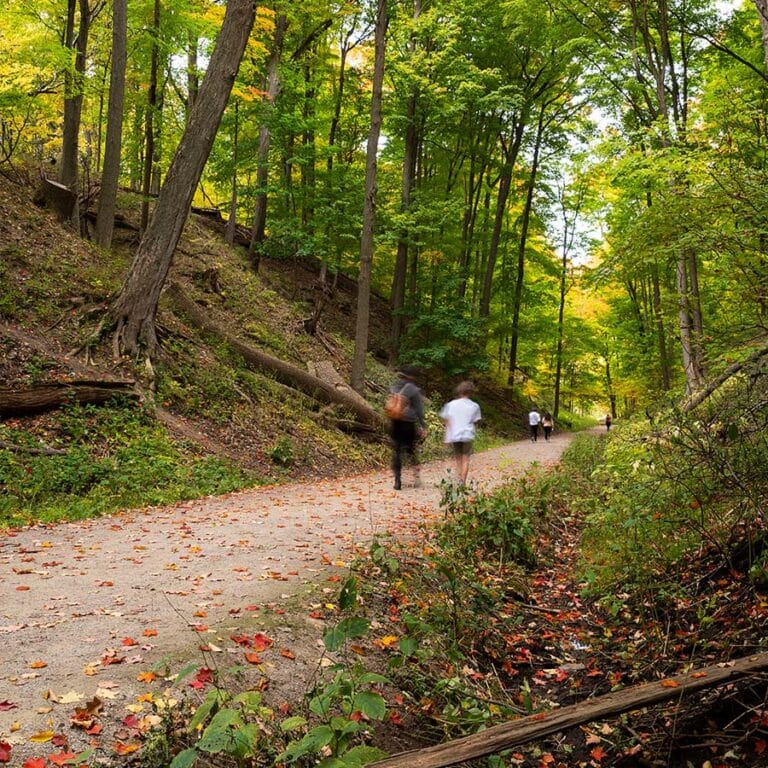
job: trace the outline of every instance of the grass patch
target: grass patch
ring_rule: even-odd
[[[180,500],[227,492],[260,483],[256,476],[215,457],[197,457],[173,442],[148,412],[117,403],[104,407],[73,405],[62,411],[49,439],[53,445],[66,445],[66,453],[52,456],[36,456],[8,450],[0,451],[0,485],[4,489],[0,501],[0,526],[11,527],[37,522],[47,523],[63,520],[75,520],[110,513],[121,509],[173,503]],[[20,445],[30,444],[29,434],[5,426],[0,432],[4,441]]]

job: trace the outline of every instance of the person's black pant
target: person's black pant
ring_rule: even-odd
[[[418,459],[416,451],[417,435],[415,422],[403,421],[392,421],[390,432],[393,452],[392,457],[392,467],[396,486],[400,484],[404,453],[408,455],[414,467],[418,465]]]
[[[538,438],[538,434],[539,426],[538,424],[533,424],[531,425],[530,426],[530,432],[531,440],[535,442]]]

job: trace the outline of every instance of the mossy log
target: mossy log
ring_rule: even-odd
[[[340,405],[353,414],[358,422],[379,432],[385,428],[385,419],[356,393],[352,394],[348,386],[338,387],[335,381],[326,381],[293,364],[272,356],[236,338],[215,321],[198,305],[187,296],[178,284],[172,282],[167,292],[174,305],[199,329],[222,340],[234,351],[239,354],[249,366],[273,376],[282,383],[301,391],[322,402]]]

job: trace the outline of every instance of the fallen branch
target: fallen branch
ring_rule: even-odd
[[[722,665],[715,665],[657,682],[637,686],[598,697],[587,702],[529,716],[507,723],[491,727],[476,734],[422,749],[409,751],[369,764],[369,768],[440,768],[498,753],[509,748],[583,724],[674,699],[768,670],[768,653],[747,657]]]
[[[138,400],[133,381],[94,380],[92,381],[70,381],[28,386],[0,387],[0,415],[18,415],[51,410],[75,402],[82,404],[101,404],[119,395]]]

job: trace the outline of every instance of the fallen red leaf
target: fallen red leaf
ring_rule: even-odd
[[[674,688],[679,687],[680,683],[676,681],[671,679],[666,679],[661,681],[661,685],[664,687]]]
[[[28,758],[23,764],[22,768],[45,768],[46,760],[45,758]]]
[[[260,652],[265,650],[272,646],[274,641],[270,638],[262,633],[257,633],[253,639],[253,647],[255,651]]]
[[[262,662],[261,658],[255,653],[245,653],[245,660],[252,664],[261,664]]]
[[[153,637],[158,635],[158,631],[155,629],[145,629],[142,633],[144,637]]]
[[[296,658],[295,654],[291,651],[290,650],[285,648],[281,648],[280,651],[280,655],[286,658],[293,660]]]
[[[9,763],[12,749],[12,746],[8,743],[4,741],[0,741],[0,762],[5,763]]]
[[[598,762],[602,761],[608,754],[602,747],[598,746],[598,747],[593,748],[590,752],[591,757]]]
[[[73,752],[62,752],[54,754],[48,755],[48,761],[55,765],[59,766],[63,766],[69,761],[73,760],[77,755]]]
[[[139,644],[134,638],[128,637],[126,637],[122,639],[122,645],[129,647],[131,646],[135,646]]]
[[[17,708],[17,705],[7,700],[5,700],[0,702],[0,711],[6,711]]]

